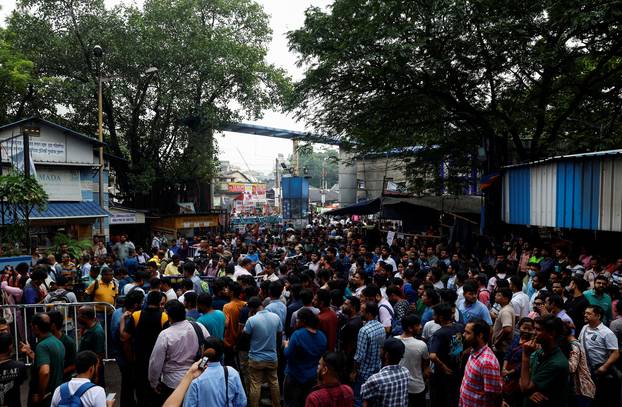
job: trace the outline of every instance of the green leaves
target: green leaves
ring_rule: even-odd
[[[379,152],[391,148],[419,145],[426,148],[426,157],[415,158],[411,165],[413,173],[438,159],[453,163],[451,178],[466,179],[479,146],[484,147],[488,158],[486,172],[512,161],[534,159],[549,155],[575,151],[588,145],[593,149],[619,147],[622,70],[618,62],[622,54],[616,5],[607,1],[584,2],[575,0],[516,2],[508,0],[472,1],[336,0],[328,13],[312,8],[308,10],[305,26],[288,34],[291,48],[299,54],[299,62],[307,67],[305,78],[296,84],[289,107],[324,133],[340,135],[350,141],[355,153]],[[603,128],[602,135],[572,119],[580,120]],[[578,137],[585,139],[585,143],[575,143]]]
[[[277,107],[290,90],[290,83],[283,71],[267,63],[265,58],[271,35],[266,14],[254,1],[246,0],[146,0],[142,9],[124,5],[107,10],[101,0],[29,0],[20,2],[21,7],[11,18],[9,26],[16,34],[16,47],[33,62],[39,75],[50,79],[37,88],[27,107],[45,116],[62,121],[86,134],[97,134],[97,78],[100,73],[104,78],[104,133],[111,153],[127,160],[114,163],[124,202],[167,211],[161,195],[177,196],[177,192],[209,180],[214,172],[217,148],[214,144],[213,133],[228,122],[260,117],[264,109]],[[100,45],[104,51],[102,61],[95,59],[92,52],[93,45]],[[157,73],[145,73],[151,67],[157,68]]]

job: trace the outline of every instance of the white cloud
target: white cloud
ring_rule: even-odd
[[[303,69],[296,67],[296,56],[290,52],[287,42],[286,33],[302,26],[304,22],[304,12],[308,7],[313,6],[324,8],[332,4],[333,0],[257,0],[264,8],[271,19],[270,24],[273,31],[273,37],[267,57],[268,61],[283,68],[296,80],[300,79],[303,75]],[[292,151],[292,141],[244,134],[226,133],[218,138],[221,160],[226,160],[244,169],[246,167],[239,154],[243,155],[252,169],[263,172],[270,172],[274,166],[274,161],[279,153],[287,157]],[[266,111],[264,117],[254,123],[271,127],[293,130],[305,130],[305,124],[298,122],[293,118],[276,111]],[[0,21],[4,21],[7,16],[15,9],[16,0],[0,0]],[[105,0],[107,6],[111,7],[120,3],[142,5],[144,0]]]

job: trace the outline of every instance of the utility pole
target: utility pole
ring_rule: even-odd
[[[30,167],[31,163],[30,162],[29,136],[29,129],[22,129],[23,143],[24,176],[29,179],[31,175]],[[24,216],[25,214],[26,236],[26,253],[31,254],[30,224],[29,219],[29,210],[26,210]]]
[[[97,71],[98,91],[98,140],[100,144],[99,149],[99,162],[98,183],[99,195],[98,193],[99,205],[102,210],[104,209],[104,188],[103,175],[104,167],[103,134],[103,103],[102,88],[101,65],[101,61],[103,54],[103,49],[97,44],[93,49],[94,56],[98,59]],[[99,234],[101,238],[104,234],[103,218],[99,218]]]
[[[327,190],[326,181],[326,161],[324,160],[322,161],[321,180],[320,186],[321,190],[321,201],[322,207],[325,207],[326,195],[326,188]]]

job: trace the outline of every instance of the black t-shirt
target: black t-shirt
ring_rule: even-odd
[[[450,325],[444,326],[437,330],[432,336],[430,340],[429,349],[430,353],[435,353],[440,360],[455,373],[459,374],[460,360],[463,349],[463,339],[464,325],[457,323],[453,323]],[[436,369],[435,374],[442,374],[441,369]]]
[[[11,359],[0,364],[0,407],[21,407],[20,391],[20,387],[27,377],[27,371],[24,363]]]
[[[584,295],[577,297],[571,297],[566,301],[565,306],[567,313],[571,318],[575,325],[575,329],[576,335],[580,332],[584,324],[584,314],[585,310],[589,305],[588,301]]]
[[[340,334],[340,350],[346,353],[348,359],[348,363],[352,362],[355,352],[356,354],[357,340],[359,331],[363,325],[363,323],[360,316],[356,316],[353,318],[349,319],[341,329]]]

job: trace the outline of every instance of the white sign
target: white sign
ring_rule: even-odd
[[[134,213],[115,212],[111,212],[110,223],[111,224],[134,224],[138,223],[137,220],[136,214]]]
[[[37,170],[37,179],[47,193],[49,201],[82,201],[81,193],[80,170],[75,170],[48,168],[39,168]]]
[[[66,147],[64,143],[56,142],[52,140],[45,140],[38,138],[31,138],[29,142],[30,148],[30,154],[33,161],[38,162],[61,162],[65,161],[66,155]],[[23,139],[19,138],[2,142],[2,151],[3,159],[22,153],[23,149]]]
[[[388,246],[391,246],[395,237],[395,232],[393,231],[389,231],[387,234],[387,242]]]

